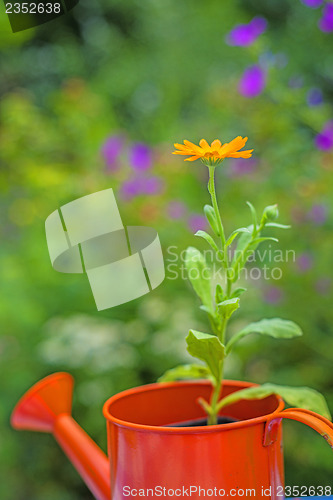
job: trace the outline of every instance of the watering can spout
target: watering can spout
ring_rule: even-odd
[[[107,457],[71,416],[72,396],[74,382],[72,377],[66,373],[56,373],[43,379],[33,386],[21,399],[17,404],[11,416],[11,424],[16,429],[28,430],[52,433],[63,450],[75,467],[97,500],[111,500],[110,477],[109,463]]]

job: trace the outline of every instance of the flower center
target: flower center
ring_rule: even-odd
[[[204,156],[207,158],[210,158],[219,157],[219,155],[218,151],[215,151],[211,152],[206,152]]]

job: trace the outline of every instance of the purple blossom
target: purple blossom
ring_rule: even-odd
[[[195,233],[199,230],[203,230],[207,227],[207,223],[205,217],[199,214],[192,214],[189,218],[188,223],[191,230],[191,231]]]
[[[121,195],[123,199],[128,200],[140,195],[152,195],[157,194],[162,191],[163,187],[163,180],[156,176],[147,177],[143,176],[136,176],[129,179],[124,182],[121,188]]]
[[[307,96],[307,102],[309,106],[317,106],[323,103],[323,95],[321,89],[317,88],[312,88],[308,91]]]
[[[120,193],[122,198],[125,200],[129,200],[141,194],[142,190],[142,186],[140,180],[141,179],[132,178],[134,179],[129,179],[124,182],[121,187]]]
[[[315,284],[315,288],[318,293],[322,295],[327,295],[330,291],[332,283],[332,281],[330,278],[326,277],[322,277],[317,280]]]
[[[118,135],[114,135],[107,138],[101,149],[102,154],[106,164],[107,170],[115,170],[118,166],[118,160],[121,153],[123,149],[124,143],[124,137]]]
[[[333,3],[327,3],[324,7],[322,17],[319,22],[319,27],[323,32],[328,33],[333,31]]]
[[[280,302],[283,298],[283,294],[282,290],[278,287],[274,286],[269,286],[271,287],[267,287],[264,291],[263,297],[264,301],[270,304],[276,304]]]
[[[186,212],[186,208],[185,204],[180,201],[174,200],[169,203],[167,208],[167,212],[170,218],[175,220],[180,219],[184,216]]]
[[[320,150],[326,151],[331,149],[333,146],[333,121],[328,121],[324,126],[322,130],[315,138],[315,143],[316,147]]]
[[[300,272],[305,272],[310,270],[313,266],[313,260],[312,256],[308,253],[304,253],[300,255],[297,260],[297,265]]]
[[[302,3],[308,7],[313,8],[317,8],[322,5],[323,1],[324,0],[301,0]]]
[[[227,43],[232,46],[248,46],[255,42],[255,41],[261,34],[265,32],[267,26],[267,22],[265,18],[261,17],[255,17],[247,24],[240,24],[235,26],[229,33],[226,38]]]
[[[129,159],[130,163],[134,170],[140,171],[144,171],[148,169],[152,166],[152,152],[150,148],[146,144],[140,143],[135,143],[131,148],[129,154]]]
[[[247,159],[243,159],[241,158],[232,160],[227,171],[229,176],[232,177],[240,177],[240,176],[252,174],[256,169],[258,164],[257,159],[252,157],[252,158]]]
[[[261,94],[264,89],[266,85],[266,74],[264,70],[258,65],[254,65],[247,68],[244,72],[241,78],[239,83],[238,90],[240,94],[247,98],[253,98]]]
[[[162,190],[164,185],[162,179],[156,176],[152,176],[152,177],[145,178],[143,184],[143,194],[152,195],[160,193]]]
[[[325,223],[327,219],[327,206],[324,204],[314,204],[308,214],[309,219],[315,224],[317,225],[321,225]]]

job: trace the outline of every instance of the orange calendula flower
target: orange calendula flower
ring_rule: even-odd
[[[243,138],[239,136],[228,143],[222,144],[220,140],[214,140],[210,146],[204,138],[200,140],[199,146],[196,145],[187,140],[184,140],[184,144],[179,144],[175,143],[174,145],[176,149],[172,154],[186,155],[191,157],[185,159],[185,161],[192,161],[200,159],[207,165],[215,165],[221,163],[226,158],[251,158],[253,150],[247,150],[239,151],[245,144],[248,138],[247,137]]]

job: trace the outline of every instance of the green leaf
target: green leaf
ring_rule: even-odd
[[[252,230],[253,226],[251,225],[246,228],[250,231],[248,232],[242,233],[239,238],[237,244],[237,246],[235,250],[235,254],[233,259],[233,263],[237,258],[246,248],[252,239]]]
[[[210,315],[212,315],[212,313],[210,309],[208,307],[204,305],[200,305],[199,308],[203,311]]]
[[[281,338],[288,339],[300,336],[302,335],[302,330],[297,324],[292,321],[286,320],[279,318],[273,318],[271,319],[263,319],[257,322],[251,323],[231,338],[226,347],[226,352],[229,353],[234,344],[240,340],[244,337],[252,333],[258,333],[262,335],[267,335],[276,338]]]
[[[219,249],[213,238],[207,232],[200,230],[198,230],[195,234],[195,236],[198,236],[206,240],[206,241],[216,253],[219,253]]]
[[[332,419],[324,396],[315,390],[307,387],[291,387],[272,384],[268,383],[257,387],[252,387],[235,392],[224,398],[220,402],[218,406],[219,411],[223,407],[234,403],[240,400],[262,399],[274,394],[281,396],[288,405],[313,411],[320,414],[329,419]]]
[[[282,229],[290,229],[291,227],[291,225],[285,225],[273,222],[269,222],[265,224],[265,227],[274,227]]]
[[[218,283],[216,286],[215,296],[215,300],[216,304],[217,304],[223,301],[224,297],[224,293],[221,284]]]
[[[268,240],[276,242],[280,241],[276,238],[272,237],[262,237],[254,239],[252,243],[251,242],[251,247],[252,245],[256,245],[256,246],[260,243],[264,241],[268,241]]]
[[[189,279],[196,293],[199,297],[204,305],[212,312],[211,286],[210,277],[211,277],[210,270],[203,255],[200,251],[193,247],[189,247],[186,252],[185,259],[185,264],[188,274]]]
[[[210,374],[209,370],[205,366],[193,364],[188,364],[186,365],[180,365],[176,367],[165,372],[158,380],[158,382],[168,382],[177,380],[182,379],[197,379],[208,378]]]
[[[188,336],[186,337],[187,347],[189,354],[205,362],[216,380],[220,379],[221,363],[225,355],[225,347],[216,336],[209,334],[193,330],[190,330]]]
[[[241,300],[237,297],[236,297],[229,299],[217,304],[219,312],[221,316],[227,319],[229,319],[234,312],[239,308],[239,300]]]
[[[198,307],[207,314],[212,328],[213,332],[215,332],[218,326],[218,323],[219,319],[215,313],[206,306],[204,305],[202,305]],[[216,334],[214,333],[213,333],[214,335]]]
[[[246,202],[249,207],[251,211],[253,223],[253,233],[252,231],[253,236],[255,235],[257,228],[257,214],[255,209],[253,205],[248,201]]]
[[[250,254],[253,250],[249,251],[247,249],[252,239],[252,226],[248,226],[249,232],[247,233],[242,233],[239,238],[237,244],[231,266],[234,269],[239,268],[239,270],[242,268]],[[238,278],[238,273],[235,272],[236,276],[234,281]]]
[[[201,397],[200,396],[197,400],[197,403],[202,406],[202,407],[207,414],[207,415],[211,415],[212,413],[212,409],[208,402],[206,401]]]
[[[211,310],[206,306],[204,305],[202,305],[198,307],[207,314],[213,333],[213,335],[216,335],[215,332],[218,327],[219,318],[218,317],[216,313]]]
[[[271,221],[275,221],[278,218],[279,214],[278,205],[276,204],[272,205],[270,205],[265,207],[263,213],[260,225],[264,225],[265,226],[267,222]]]
[[[204,212],[207,220],[214,233],[219,237],[220,236],[220,232],[219,231],[215,213],[214,208],[210,205],[205,205],[204,208]]]
[[[200,309],[210,316],[211,320],[213,320],[215,323],[215,319],[216,319],[214,314],[212,310],[208,307],[204,305],[200,305],[199,308]]]
[[[245,227],[241,227],[243,228],[239,228],[232,232],[228,238],[225,244],[227,248],[230,245],[237,236],[238,235],[241,233],[251,233],[249,229]]]
[[[237,245],[231,267],[232,271],[231,275],[229,274],[231,280],[234,284],[236,282],[241,271],[245,265],[249,257],[256,249],[261,242],[269,240],[277,242],[279,241],[275,238],[269,237],[259,237],[252,240],[253,236],[246,233],[243,233],[239,239],[238,245]]]
[[[236,288],[231,295],[231,298],[238,297],[239,297],[248,289],[240,287],[238,288]]]

